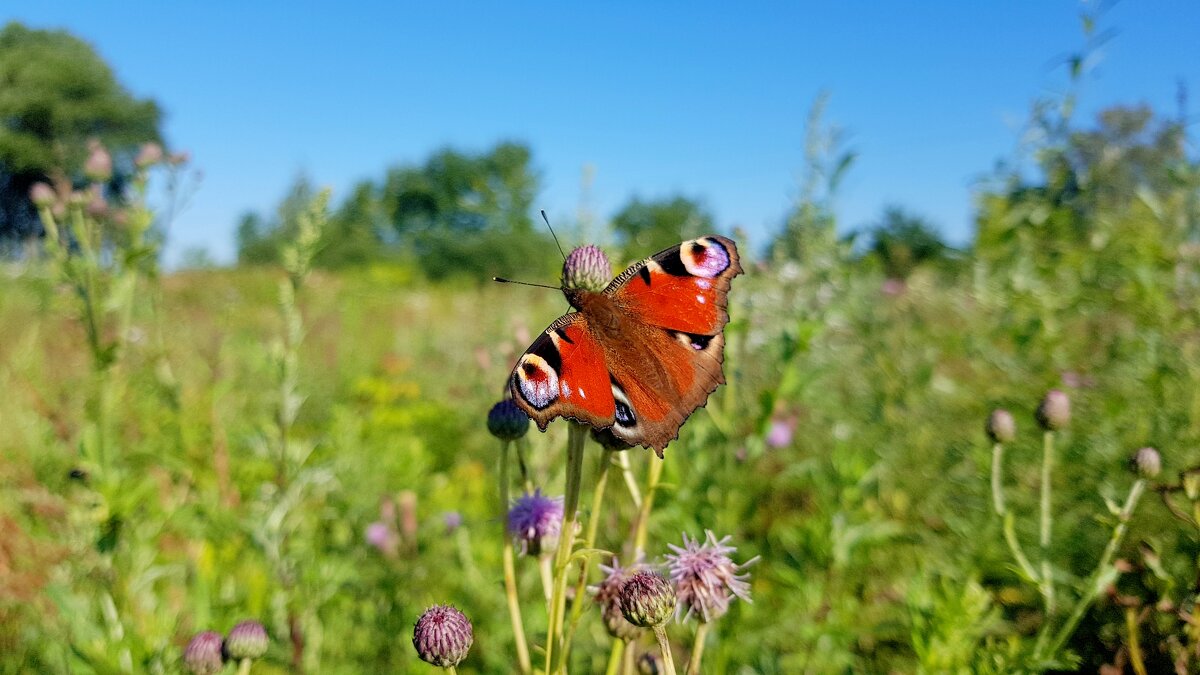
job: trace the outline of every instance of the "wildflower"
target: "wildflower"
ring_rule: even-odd
[[[1133,458],[1133,467],[1141,478],[1152,479],[1158,476],[1161,470],[1161,457],[1159,452],[1153,447],[1143,447],[1136,452]]]
[[[414,625],[413,645],[421,659],[433,665],[445,668],[455,667],[465,659],[473,642],[473,630],[470,620],[458,609],[449,605],[437,605],[426,610]]]
[[[263,625],[255,620],[247,620],[238,623],[230,631],[224,645],[224,650],[227,657],[234,660],[253,659],[260,659],[266,652],[270,641]]]
[[[103,193],[102,187],[98,184],[93,184],[87,192],[89,198],[85,208],[88,214],[94,217],[102,217],[108,212],[108,204]]]
[[[447,534],[453,533],[455,531],[463,524],[463,516],[458,511],[450,511],[443,514],[443,521]]]
[[[766,445],[773,448],[782,448],[790,445],[792,441],[796,422],[777,419],[771,422],[765,440]]]
[[[111,156],[105,148],[98,142],[94,142],[90,144],[90,153],[84,165],[84,174],[90,180],[98,182],[103,182],[109,180],[112,175],[112,160]]]
[[[562,281],[564,289],[577,289],[593,291],[597,292],[603,290],[612,278],[612,267],[607,255],[597,246],[588,244],[574,249],[567,257],[563,264]]]
[[[179,152],[173,153],[167,157],[167,162],[173,166],[179,166],[188,163],[190,160],[190,153],[187,151],[183,151]]]
[[[987,421],[986,427],[986,432],[993,442],[1000,443],[1005,443],[1012,442],[1015,438],[1016,430],[1015,421],[1011,413],[1003,409],[997,409],[992,411]]]
[[[542,494],[538,488],[532,493],[525,493],[514,501],[508,513],[508,530],[520,545],[523,554],[538,555],[542,550],[552,550],[557,543],[560,532],[563,515],[563,497],[550,498]]]
[[[1070,423],[1070,400],[1065,392],[1056,389],[1048,391],[1037,409],[1036,416],[1038,422],[1046,431],[1053,431],[1061,429]]]
[[[614,557],[611,566],[598,565],[605,574],[604,578],[598,585],[588,588],[594,597],[594,601],[600,606],[603,621],[610,636],[627,641],[637,639],[641,629],[626,620],[620,609],[618,599],[621,589],[638,567],[624,568],[620,566],[618,560]]]
[[[618,598],[618,603],[625,619],[635,626],[646,628],[659,628],[667,622],[675,608],[677,597],[674,587],[662,574],[648,569],[642,569],[633,573],[622,586]]]
[[[487,416],[487,424],[489,432],[497,438],[503,441],[513,441],[519,439],[527,433],[530,421],[528,415],[512,400],[507,398],[493,405]]]
[[[376,548],[382,553],[386,555],[395,555],[399,543],[397,534],[389,524],[381,521],[377,521],[368,525],[365,532],[365,539],[367,543]]]
[[[30,188],[30,199],[34,205],[40,208],[50,206],[56,201],[56,194],[53,188],[49,185],[43,182],[37,182]]]
[[[140,169],[144,169],[159,163],[163,158],[163,149],[158,143],[148,142],[141,146],[138,154],[135,159],[135,165]]]
[[[705,530],[706,538],[703,543],[684,534],[684,546],[667,545],[675,553],[666,555],[671,577],[678,592],[679,609],[686,609],[685,620],[694,613],[699,615],[701,621],[708,622],[719,618],[727,612],[731,601],[736,597],[750,603],[748,575],[741,569],[757,561],[757,557],[741,565],[735,564],[730,557],[737,549],[727,544],[731,537],[727,536],[718,540],[711,531]]]
[[[637,668],[639,675],[661,675],[666,672],[664,669],[662,660],[656,653],[649,651],[641,653],[637,661]]]
[[[195,635],[188,644],[184,651],[183,660],[186,668],[195,675],[213,675],[218,672],[224,667],[223,646],[222,636],[214,631],[204,631]]]

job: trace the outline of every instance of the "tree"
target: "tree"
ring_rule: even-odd
[[[869,254],[878,260],[888,278],[905,279],[920,265],[944,261],[950,250],[938,233],[926,220],[910,213],[898,206],[892,205],[885,208],[880,221],[869,229]]]
[[[714,228],[712,215],[697,201],[681,196],[653,201],[645,201],[635,197],[612,218],[612,227],[622,240],[622,262],[628,262],[639,259],[690,238],[711,232]]]
[[[160,109],[153,101],[136,99],[121,86],[110,69],[89,44],[63,31],[32,30],[14,21],[0,30],[0,241],[26,238],[40,234],[41,226],[29,201],[29,190],[36,181],[49,181],[64,192],[83,183],[82,169],[91,140],[101,141],[114,156],[112,186],[115,193],[132,172],[132,162],[140,143],[159,140]]]

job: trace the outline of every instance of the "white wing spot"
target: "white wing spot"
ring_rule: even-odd
[[[562,398],[568,399],[572,393],[571,389],[568,383],[564,380],[561,380],[560,387]]]
[[[583,389],[581,388],[577,388],[577,390],[581,398],[586,399],[586,395]]]
[[[706,300],[704,296],[699,294],[695,296],[697,300],[700,304],[705,304]]]

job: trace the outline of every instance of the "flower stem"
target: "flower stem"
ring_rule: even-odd
[[[506,516],[509,503],[510,478],[509,473],[509,453],[511,442],[502,441],[501,446],[499,476],[500,518],[503,540],[503,565],[506,597],[514,638],[518,661],[521,673],[526,674],[533,672],[524,630],[517,590],[513,542],[507,530],[507,520]]]
[[[560,671],[552,669],[554,652],[562,637],[566,596],[567,574],[575,531],[581,486],[584,443],[587,437],[586,426],[572,421],[569,426],[567,456],[566,481],[562,522],[554,568],[554,585],[550,609],[549,633],[546,645],[546,673],[549,675]],[[560,657],[559,667],[565,672],[565,660]]]
[[[633,502],[635,508],[640,510],[642,502],[642,495],[635,476],[633,474],[631,466],[629,461],[628,452],[616,452],[617,462],[622,471],[622,475]]]
[[[654,633],[660,648],[662,654],[664,665],[664,672],[670,675],[677,675],[673,661],[673,657],[670,644],[666,634],[665,625],[660,625],[653,628]]]
[[[1039,575],[1030,563],[1021,546],[1016,536],[1014,518],[1007,510],[1003,493],[1002,478],[1003,444],[995,443],[993,447],[991,483],[994,508],[998,516],[1002,518],[1004,536],[1009,549],[1022,572],[1035,583],[1039,583]]]
[[[1147,671],[1144,662],[1140,645],[1138,619],[1138,611],[1136,607],[1125,607],[1125,619],[1128,636],[1127,642],[1131,667],[1132,667],[1136,675],[1147,675]]]
[[[621,669],[622,659],[626,646],[625,641],[618,638],[613,638],[606,670],[604,675],[617,675]]]
[[[652,509],[655,493],[663,471],[664,460],[652,455],[648,457],[649,464],[649,470],[647,490],[643,498],[635,530],[633,562],[639,560],[643,556],[650,513]]]
[[[604,499],[608,475],[612,460],[613,450],[604,449],[601,455],[585,535],[584,548],[589,549],[594,548]],[[572,605],[564,650],[564,659],[568,654],[584,608],[588,603],[581,601],[585,596],[591,557],[583,558],[575,588],[575,601]]]
[[[251,669],[252,659],[246,658],[240,660],[237,671],[237,675],[249,675]]]
[[[1040,548],[1041,562],[1040,585],[1044,602],[1047,622],[1051,620],[1055,612],[1055,593],[1050,558],[1050,550],[1052,535],[1052,508],[1051,497],[1052,489],[1051,482],[1055,453],[1054,433],[1048,430],[1044,433],[1043,454],[1043,461],[1041,474],[1040,525]]]
[[[687,675],[698,675],[700,672],[700,666],[706,639],[710,624],[705,621],[701,621],[698,626],[690,659],[686,671]]]

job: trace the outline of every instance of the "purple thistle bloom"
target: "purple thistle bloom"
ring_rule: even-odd
[[[790,445],[792,441],[796,422],[777,419],[770,423],[765,440],[766,445],[772,448],[782,448]]]
[[[598,292],[604,289],[612,277],[612,267],[607,255],[597,246],[589,244],[574,249],[564,261],[562,277],[563,287],[569,289],[582,289]]]
[[[622,587],[641,566],[637,565],[626,568],[621,567],[618,561],[614,556],[611,566],[599,565],[606,577],[598,584],[587,589],[594,595],[594,600],[600,607],[604,624],[610,636],[627,641],[635,640],[641,634],[641,629],[626,620],[620,609],[618,599]]]
[[[449,605],[437,605],[426,610],[415,624],[414,630],[413,643],[421,659],[433,665],[445,668],[456,666],[465,659],[473,642],[473,629],[470,620],[458,609]]]
[[[396,553],[399,543],[399,539],[397,534],[389,524],[382,521],[377,521],[368,525],[365,532],[365,539],[367,543],[379,550],[382,553],[386,555],[392,555]]]
[[[739,565],[734,563],[729,556],[736,552],[736,548],[725,544],[732,538],[727,536],[719,540],[708,529],[703,543],[697,539],[691,539],[685,532],[683,547],[667,544],[675,553],[666,555],[672,581],[676,586],[679,603],[678,610],[686,609],[685,620],[696,612],[704,623],[721,617],[727,612],[731,601],[736,597],[750,603],[750,586],[747,580],[749,575],[741,570],[757,561],[757,557]]]
[[[230,659],[239,661],[245,659],[260,659],[266,652],[269,645],[269,638],[263,625],[255,620],[247,620],[238,623],[230,631],[224,645],[225,653]]]
[[[195,635],[188,644],[183,655],[183,661],[186,668],[195,675],[213,675],[224,668],[223,639],[221,635],[213,631],[203,631]]]
[[[450,511],[443,514],[443,521],[447,534],[452,533],[462,526],[463,522],[463,517],[458,511]]]
[[[526,493],[514,500],[508,514],[508,530],[520,545],[523,554],[537,555],[543,551],[553,549],[559,537],[563,515],[563,497],[553,498],[542,495],[539,488],[533,494]]]

